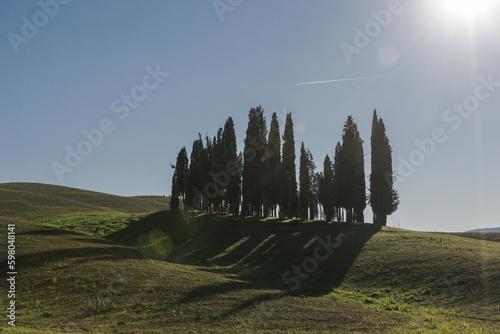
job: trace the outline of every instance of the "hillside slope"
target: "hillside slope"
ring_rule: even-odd
[[[189,331],[210,332],[215,333],[269,331],[284,333],[308,333],[348,331],[366,332],[376,330],[385,331],[408,319],[406,315],[374,309],[357,301],[346,298],[326,298],[298,297],[240,278],[206,270],[200,267],[154,260],[145,260],[136,249],[105,240],[33,224],[0,218],[0,224],[16,223],[19,268],[16,297],[17,313],[17,324],[15,328],[6,328],[5,323],[0,324],[8,333],[113,333],[117,332],[136,333],[183,333]],[[7,305],[6,293],[0,296],[1,305]],[[0,278],[5,283],[6,277],[2,271]]]
[[[33,222],[49,221],[53,218],[75,214],[90,213],[108,213],[112,212],[133,213],[138,213],[153,212],[170,208],[166,203],[161,203],[160,200],[154,200],[155,197],[142,198],[136,197],[125,197],[53,185],[33,183],[4,183],[0,185],[0,204],[1,202],[0,214],[5,217],[12,217]]]
[[[214,267],[250,280],[260,280],[280,289],[294,289],[295,294],[309,294],[328,293],[336,288],[347,287],[369,293],[381,290],[392,292],[412,294],[426,293],[428,303],[448,303],[450,298],[463,305],[500,305],[500,243],[440,233],[418,232],[385,227],[381,228],[370,224],[355,224],[316,222],[300,223],[293,221],[281,223],[275,220],[260,221],[254,218],[240,218],[203,215],[192,218],[172,216],[170,212],[159,212],[146,217],[107,237],[134,246],[144,248],[144,240],[151,240],[151,235],[156,235],[159,243],[163,243],[165,249],[169,249],[168,256],[162,257],[174,262],[205,266],[208,270]],[[303,279],[300,274],[293,274],[293,265],[302,267]],[[160,258],[157,253],[144,251],[145,256]],[[310,275],[306,271],[307,267],[316,267]]]
[[[7,223],[15,223],[17,232],[18,282],[16,295],[18,328],[3,328],[14,333],[142,332],[147,333],[183,333],[189,331],[225,333],[232,332],[330,333],[345,332],[368,333],[457,333],[461,332],[496,333],[500,322],[500,243],[441,233],[417,232],[365,224],[260,220],[254,217],[236,218],[232,216],[198,215],[184,213],[173,215],[168,211],[143,214],[159,203],[151,203],[146,199],[128,198],[48,185],[6,184],[0,186],[2,209],[0,236],[4,241]],[[2,306],[8,302],[6,294],[0,294]],[[5,268],[6,254],[2,251],[0,259]],[[0,272],[0,279],[6,283],[6,272]],[[50,228],[47,223],[63,229]]]

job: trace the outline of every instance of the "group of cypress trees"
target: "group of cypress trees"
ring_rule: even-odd
[[[324,209],[324,213],[327,220],[332,220],[336,219],[340,221],[344,220],[347,222],[364,222],[364,210],[366,206],[366,192],[364,163],[363,142],[361,138],[356,124],[350,115],[344,125],[342,139],[342,143],[338,142],[336,146],[333,165],[328,155],[325,158],[323,166],[323,173],[320,177],[319,197]]]
[[[348,117],[343,129],[342,142],[337,143],[333,160],[327,155],[324,160],[322,172],[316,172],[316,167],[311,153],[302,141],[299,162],[299,181],[297,185],[295,145],[292,113],[287,114],[283,136],[280,135],[280,125],[275,111],[268,130],[263,108],[259,106],[250,109],[243,152],[238,153],[233,119],[229,117],[213,138],[199,136],[193,143],[190,159],[184,146],[177,157],[172,180],[171,208],[174,212],[181,207],[181,199],[185,208],[221,213],[227,213],[268,217],[315,219],[320,215],[320,203],[325,218],[329,221],[364,222],[364,208],[368,201],[372,207],[375,224],[386,225],[387,217],[396,210],[399,203],[398,195],[395,189],[392,168],[392,150],[387,137],[383,121],[374,110],[371,140],[371,156],[370,195],[367,201],[364,164],[363,142],[352,116]]]
[[[237,155],[237,146],[233,120],[229,116],[223,128],[219,128],[217,135],[212,138],[206,137],[204,142],[201,136],[193,142],[190,159],[188,159],[186,148],[182,147],[177,157],[172,180],[171,203],[171,210],[176,211],[180,206],[180,198],[182,203],[188,207],[199,210],[209,209],[216,212],[226,212],[238,214],[240,205],[241,191],[241,154]]]

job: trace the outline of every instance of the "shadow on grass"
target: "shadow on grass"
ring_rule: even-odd
[[[56,229],[56,228],[26,225],[21,227],[17,235],[16,248],[17,246],[16,259],[16,263],[21,269],[36,268],[42,268],[49,264],[68,260],[72,263],[80,263],[105,260],[140,259],[141,257],[137,250],[114,242],[101,239],[84,236],[75,232]],[[88,247],[75,247],[83,244],[88,244]],[[5,256],[4,265],[7,268]]]
[[[327,293],[340,284],[368,240],[379,231],[380,227],[369,224],[328,223],[319,221],[303,223],[296,220],[281,222],[276,219],[260,220],[255,217],[240,217],[185,213],[173,214],[169,211],[162,211],[147,216],[106,237],[108,241],[85,237],[73,232],[49,228],[36,227],[20,233],[26,237],[19,239],[36,243],[37,238],[43,238],[46,242],[55,244],[64,238],[67,242],[62,246],[26,254],[20,253],[18,259],[23,268],[42,267],[49,262],[70,260],[74,263],[104,260],[136,259],[146,257],[179,263],[196,265],[202,270],[218,273],[231,273],[241,281],[229,280],[223,283],[207,284],[187,291],[178,302],[182,304],[194,303],[200,300],[208,300],[225,294],[234,301],[226,309],[221,311],[221,316],[225,317],[268,300],[277,300],[268,290],[275,290],[280,296],[293,295],[315,296]],[[136,247],[149,247],[158,251],[163,251],[165,256],[156,258],[153,252],[137,251]],[[88,247],[72,247],[72,241],[76,244],[82,242],[88,243]],[[135,247],[131,248],[115,244],[116,242]],[[254,289],[259,291],[252,293],[246,293]],[[30,247],[26,247],[26,252],[30,252]]]
[[[294,220],[280,223],[277,219],[260,220],[254,217],[217,216],[206,214],[189,218],[189,214],[173,214],[169,211],[161,211],[131,224],[127,228],[109,235],[109,239],[125,243],[131,246],[137,246],[138,235],[147,235],[159,230],[166,234],[171,244],[171,251],[166,261],[200,266],[202,270],[218,273],[230,273],[249,283],[228,282],[202,286],[187,293],[180,303],[190,303],[202,299],[209,299],[214,296],[244,289],[265,288],[280,290],[287,295],[322,295],[339,286],[368,240],[380,230],[380,226],[364,224],[330,223],[318,221],[304,223]],[[233,311],[259,303],[262,298],[258,296],[255,300],[245,301]]]
[[[46,266],[47,263],[68,260],[74,261],[77,258],[79,263],[102,260],[140,259],[139,253],[134,249],[126,247],[118,247],[114,245],[113,247],[90,247],[68,248],[58,249],[46,251],[41,251],[34,253],[20,255],[16,256],[20,267],[24,269],[29,268],[37,268]]]
[[[214,296],[218,296],[218,297],[226,295],[226,299],[232,292],[236,292],[246,290],[250,290],[254,291],[255,287],[249,282],[229,282],[227,283],[221,283],[203,286],[193,290],[188,293],[181,299],[175,302],[179,304],[187,304],[194,303],[201,300],[206,300],[210,299]],[[276,301],[285,296],[286,296],[286,293],[276,290],[274,294],[266,293],[259,294],[259,295],[252,298],[245,298],[240,295],[234,295],[232,298],[238,301],[226,310],[221,310],[221,314],[219,314],[217,318],[225,318],[237,313],[245,309],[256,306],[269,301]]]

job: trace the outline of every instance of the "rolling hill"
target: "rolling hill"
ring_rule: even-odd
[[[135,197],[125,197],[54,185],[30,183],[4,183],[0,185],[0,202],[2,205],[1,215],[5,217],[12,217],[33,222],[42,222],[49,221],[55,217],[69,216],[73,214],[92,213],[108,213],[112,212],[129,213],[134,213],[153,212],[161,210],[165,210],[169,208],[168,201],[165,197],[157,196]]]
[[[487,228],[477,229],[468,231],[466,232],[477,233],[500,233],[500,227],[496,227],[498,228]]]
[[[16,328],[7,327],[5,322],[0,325],[8,333],[75,333],[82,332],[105,333],[183,333],[192,331],[222,333],[234,332],[329,333],[346,332],[379,333],[456,333],[461,332],[496,333],[500,322],[500,243],[457,234],[419,232],[362,224],[288,221],[188,213],[172,215],[162,197],[122,197],[56,186],[18,183],[0,185],[2,239],[6,240],[5,227],[7,223],[16,223],[18,274],[16,301],[18,308]],[[9,301],[3,292],[0,299],[3,306]],[[0,279],[5,282],[5,272],[1,272]]]

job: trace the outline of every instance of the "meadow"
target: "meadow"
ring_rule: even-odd
[[[497,234],[420,232],[360,223],[349,224],[336,222],[263,219],[191,212],[170,213],[168,197],[156,196],[123,197],[57,186],[25,183],[0,184],[1,221],[2,225],[0,244],[6,243],[7,224],[15,224],[17,276],[16,305],[16,327],[9,326],[5,317],[0,324],[0,332],[12,333],[337,333],[498,333],[500,325],[500,241]],[[3,283],[0,298],[3,308],[8,304],[7,284]],[[6,268],[7,254],[2,251],[2,267]],[[0,272],[2,282],[6,282],[6,269]]]

